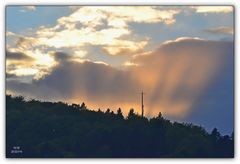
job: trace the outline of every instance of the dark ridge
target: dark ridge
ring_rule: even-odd
[[[128,115],[125,119],[120,108],[115,113],[108,108],[105,113],[100,109],[97,111],[89,110],[85,104],[68,104],[60,102],[42,102],[34,99],[27,101],[22,97],[13,97],[7,94],[6,99],[6,158],[50,158],[103,158],[107,157],[114,158],[120,158],[122,157],[129,158],[196,158],[206,157],[207,158],[230,158],[234,157],[234,143],[233,132],[230,137],[229,135],[222,136],[215,127],[210,134],[202,127],[191,124],[172,122],[164,118],[161,113],[156,117],[149,119],[140,116],[134,113],[134,109],[130,110]]]

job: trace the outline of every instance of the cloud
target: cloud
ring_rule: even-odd
[[[7,49],[6,56],[6,63],[7,67],[6,69],[6,73],[10,75],[20,76],[31,75],[35,74],[39,71],[37,69],[33,68],[30,67],[28,63],[33,63],[35,59],[21,52],[12,52],[8,50]]]
[[[131,55],[142,52],[147,44],[147,41],[140,41],[136,43],[133,44],[133,42],[125,41],[119,41],[115,43],[113,44],[115,45],[105,46],[102,48],[104,52],[108,53],[106,54],[117,55],[129,55],[129,54]]]
[[[40,78],[48,74],[51,69],[56,63],[49,53],[51,53],[51,52],[48,48],[38,44],[38,42],[36,38],[32,36],[25,36],[13,33],[9,31],[6,33],[7,37],[7,41],[6,39],[7,44],[6,61],[7,68],[6,68],[8,73],[14,73],[18,76],[35,75],[32,77],[36,78]]]
[[[6,34],[7,37],[11,36],[15,36],[16,34],[10,31],[7,31]]]
[[[136,68],[137,73],[135,73],[143,84],[141,86],[145,88],[149,93],[147,105],[149,109],[148,111],[150,115],[156,115],[159,110],[171,115],[178,114],[178,116],[184,116],[190,112],[201,95],[205,91],[207,87],[216,76],[224,65],[225,62],[232,59],[233,53],[233,42],[215,41],[211,41],[195,38],[188,38],[179,38],[175,40],[165,42],[159,49],[152,53],[136,57],[135,59],[130,62],[136,63],[142,67],[142,69]]]
[[[107,6],[108,7],[100,6],[96,6],[92,7],[83,7],[79,9],[68,17],[64,17],[58,20],[59,24],[68,23],[72,23],[79,22],[83,24],[84,25],[89,25],[96,26],[102,24],[104,19],[108,18],[108,24],[111,26],[120,25],[127,26],[127,23],[131,22],[146,23],[157,23],[162,22],[167,24],[170,22],[174,22],[174,16],[180,11],[176,10],[169,10],[171,9],[166,10],[162,9],[163,10],[158,10],[157,8],[148,6],[133,6],[129,7],[125,6],[113,6],[115,7]]]
[[[60,100],[79,103],[83,101],[90,107],[96,109],[100,108],[105,109],[108,107],[112,107],[112,109],[117,109],[117,107],[122,107],[127,112],[131,106],[137,98],[138,94],[133,92],[138,91],[137,84],[138,82],[129,76],[127,72],[119,70],[101,62],[97,62],[95,63],[87,61],[80,63],[75,61],[71,61],[63,60],[52,72],[51,74],[40,80],[36,80],[31,84],[24,83],[20,83],[16,81],[11,81],[7,82],[7,87],[9,91],[13,91],[16,93],[21,93],[27,97],[31,97],[46,100],[56,101]],[[132,92],[135,95],[131,95]],[[58,79],[61,77],[61,80]]]
[[[87,55],[87,51],[81,50],[75,50],[73,56],[73,57],[78,58],[83,58]]]
[[[145,99],[146,115],[152,116],[157,114],[160,111],[166,115],[170,116],[183,117],[187,116],[198,102],[201,95],[207,88],[219,73],[226,63],[233,55],[233,43],[224,41],[212,41],[196,38],[188,38],[186,37],[166,42],[154,51],[138,55],[132,58],[129,62],[126,67],[119,69],[106,64],[102,62],[94,62],[86,61],[78,62],[71,59],[71,54],[59,53],[54,53],[54,56],[58,63],[48,75],[41,79],[35,80],[30,84],[22,83],[15,81],[7,82],[7,90],[27,96],[47,100],[61,100],[71,102],[80,103],[83,101],[91,108],[95,109],[100,108],[105,109],[109,107],[114,110],[119,107],[123,108],[125,115],[131,106],[140,114],[140,91],[143,90],[147,93]]]
[[[228,13],[233,12],[234,8],[233,6],[193,6],[195,7],[191,7],[196,10],[197,13]]]
[[[28,68],[18,68],[14,70],[9,71],[10,74],[15,74],[17,76],[23,76],[34,75],[38,73],[39,71],[39,69],[35,68],[30,68],[26,67]]]
[[[104,52],[110,55],[134,54],[139,53],[148,43],[148,38],[133,37],[133,31],[129,29],[129,24],[134,22],[137,23],[143,23],[147,24],[154,23],[163,23],[167,25],[173,24],[175,21],[175,15],[181,11],[175,9],[175,10],[168,9],[166,10],[158,10],[157,8],[148,6],[140,7],[141,6],[135,7],[113,7],[93,6],[91,7],[82,7],[73,10],[73,13],[68,16],[65,16],[58,19],[56,25],[50,27],[46,27],[42,26],[35,32],[34,36],[30,37],[25,37],[25,40],[21,41],[20,40],[21,46],[26,46],[30,45],[54,48],[60,49],[61,48],[80,48],[84,51],[85,47],[90,45],[95,46],[101,46]]]
[[[222,26],[223,27],[218,27],[214,28],[206,29],[203,31],[205,32],[213,34],[229,34],[233,35],[234,31],[232,27],[228,27]]]
[[[45,54],[39,50],[38,49],[34,50],[30,50],[23,48],[19,47],[17,48],[8,48],[7,52],[6,53],[6,72],[11,74],[15,74],[17,76],[22,76],[33,75],[33,78],[38,79],[43,77],[51,71],[51,69],[56,63],[53,58],[50,54],[51,52]]]
[[[134,30],[130,27],[132,23],[150,24],[159,23],[167,25],[171,25],[175,22],[176,16],[186,8],[163,7],[141,6],[132,7],[123,6],[115,7],[94,6],[90,7],[76,7],[69,16],[62,17],[57,20],[55,25],[46,27],[47,26],[40,26],[35,32],[33,31],[25,36],[18,35],[9,31],[6,33],[7,37],[7,46],[8,48],[20,53],[24,53],[35,59],[35,62],[30,65],[41,70],[37,71],[36,77],[40,78],[50,72],[53,67],[56,63],[53,59],[50,54],[51,51],[65,51],[76,58],[71,60],[83,62],[88,58],[88,54],[87,47],[99,47],[104,55],[106,54],[114,56],[121,55],[129,56],[143,53],[148,46],[151,38],[141,37],[136,35]],[[28,6],[28,8],[34,10],[34,7]],[[221,10],[217,7],[214,7],[217,11]]]
[[[36,46],[36,39],[32,37],[21,37],[23,36],[19,37],[17,42],[16,45],[18,48],[18,49],[27,50],[25,49],[30,49],[32,47]]]
[[[21,12],[31,12],[36,10],[36,7],[34,6],[25,6],[21,8],[24,8],[19,11]]]
[[[40,26],[35,31],[31,29],[31,33],[27,33],[23,36],[9,31],[6,32],[7,40],[7,46],[8,50],[20,54],[26,54],[26,57],[33,58],[32,61],[24,60],[26,61],[7,61],[7,66],[11,65],[15,65],[14,70],[12,68],[10,73],[17,73],[19,77],[22,74],[31,74],[35,73],[34,78],[37,79],[42,78],[46,75],[51,72],[52,68],[59,62],[55,60],[51,53],[56,51],[69,53],[72,56],[70,60],[80,62],[86,61],[88,57],[88,47],[99,47],[101,52],[105,54],[114,56],[121,55],[129,56],[142,53],[148,44],[149,38],[137,36],[129,26],[132,22],[149,24],[152,23],[161,23],[169,25],[175,22],[175,15],[179,13],[180,11],[176,9],[159,9],[155,7],[146,6],[144,7],[113,7],[93,6],[91,7],[81,7],[75,8],[69,16],[62,17],[57,20],[55,25],[49,26]],[[29,11],[33,11],[37,9],[33,6],[23,6],[24,10]]]
[[[6,79],[14,78],[18,77],[14,74],[6,73]]]
[[[28,56],[25,54],[21,52],[11,52],[7,50],[6,55],[7,60],[18,60],[31,61],[34,59],[32,58],[29,56]]]

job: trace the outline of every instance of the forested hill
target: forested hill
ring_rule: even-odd
[[[34,100],[25,101],[23,97],[13,97],[7,94],[6,99],[6,157],[77,157],[81,158],[96,157],[152,157],[156,158],[161,157],[169,158],[174,157],[234,157],[233,134],[230,136],[222,136],[217,129],[213,129],[212,133],[208,133],[201,127],[190,124],[186,124],[174,122],[174,123],[162,117],[161,113],[156,117],[149,119],[141,117],[135,114],[133,109],[129,111],[128,117],[124,118],[120,109],[115,113],[109,109],[105,112],[101,111],[92,111],[86,108],[85,104],[80,105],[74,104],[70,105],[60,102],[56,103],[48,102],[42,102]]]

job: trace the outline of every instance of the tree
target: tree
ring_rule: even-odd
[[[6,98],[6,134],[7,138],[6,143],[6,151],[7,157],[30,157],[34,158],[47,157],[74,157],[78,158],[85,157],[113,157],[151,157],[155,158],[168,157],[228,157],[226,158],[234,157],[234,138],[233,132],[231,137],[227,135],[223,136],[215,127],[211,133],[206,132],[202,127],[191,124],[174,122],[173,123],[163,117],[161,113],[149,120],[134,113],[134,109],[130,109],[126,120],[124,118],[120,107],[115,114],[108,108],[105,113],[99,109],[98,111],[90,110],[70,110],[74,107],[65,103],[59,102],[51,103],[53,102],[30,101],[8,96]],[[16,145],[25,152],[18,154],[10,153]],[[86,109],[86,105],[82,102],[81,109]]]
[[[14,98],[16,99],[15,100],[18,102],[24,102],[24,97],[22,96],[18,96]]]
[[[214,128],[211,133],[211,135],[214,139],[215,141],[219,140],[221,136],[218,130],[216,129],[218,128]]]
[[[127,119],[130,120],[135,118],[136,116],[135,112],[134,114],[134,110],[135,109],[131,108],[128,114]]]
[[[105,113],[108,114],[110,114],[110,109],[108,108]]]
[[[72,104],[72,108],[75,110],[79,110],[80,108],[79,104]]]
[[[118,108],[117,112],[117,116],[119,119],[123,119],[124,117],[122,113],[121,108]]]
[[[81,110],[86,110],[87,108],[84,102],[83,102],[80,107]]]
[[[162,120],[163,118],[162,113],[160,111],[157,117],[157,119]]]

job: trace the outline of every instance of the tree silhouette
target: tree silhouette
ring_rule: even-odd
[[[219,140],[221,136],[218,130],[216,129],[218,128],[214,128],[211,133],[211,135],[214,139],[215,141]]]
[[[79,105],[75,104],[70,105],[60,102],[43,102],[36,100],[25,101],[23,97],[13,97],[7,94],[6,99],[6,156],[10,158],[26,157],[37,158],[46,157],[51,158],[64,157],[68,158],[73,157],[83,158],[98,157],[142,157],[164,158],[177,157],[216,157],[227,158],[234,157],[234,132],[231,136],[225,135],[223,137],[215,127],[211,133],[206,132],[202,127],[191,124],[184,123],[172,122],[164,118],[160,112],[157,117],[148,119],[134,113],[134,109],[131,108],[125,120],[120,107],[115,113],[108,108],[105,113],[100,110],[96,111],[88,109],[84,103],[82,103],[79,110],[71,110],[78,108]],[[23,152],[21,153],[12,153],[16,146]]]
[[[159,112],[158,117],[157,115],[156,119],[163,120],[164,119],[161,112]]]
[[[84,102],[83,102],[80,107],[81,110],[86,110],[87,108]]]
[[[123,119],[124,117],[122,113],[121,108],[118,108],[117,112],[117,116],[119,119]]]
[[[101,109],[99,107],[98,112],[101,113],[102,113]]]
[[[110,113],[111,110],[108,108],[105,113],[107,114],[111,114]]]
[[[127,119],[130,120],[135,118],[136,114],[135,115],[134,110],[135,109],[131,108],[128,114]]]
[[[78,110],[83,109],[78,105],[80,104],[72,104],[72,108],[75,110]]]

